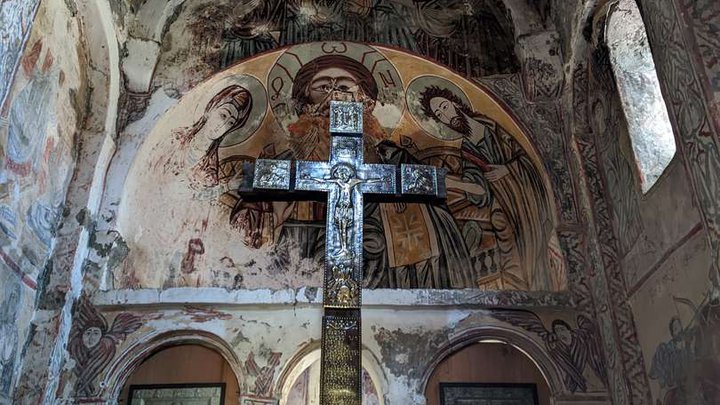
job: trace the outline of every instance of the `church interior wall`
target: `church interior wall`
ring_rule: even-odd
[[[685,159],[695,159],[679,150],[655,185],[645,195],[641,193],[637,174],[626,170],[625,181],[618,182],[618,165],[606,160],[602,172],[605,179],[619,245],[618,254],[625,280],[628,300],[636,327],[638,342],[642,349],[642,359],[653,401],[666,404],[683,403],[711,403],[717,400],[713,390],[707,388],[707,381],[714,378],[711,370],[718,365],[718,353],[705,343],[716,339],[706,328],[715,323],[713,310],[717,302],[717,282],[713,280],[715,272],[712,262],[714,253],[707,241],[712,239],[703,222],[703,202],[698,197],[691,163]],[[634,162],[626,129],[616,125],[604,142],[612,143],[616,138],[619,145],[615,156],[625,160],[623,164],[633,168]],[[657,15],[649,12],[646,7],[644,17],[653,46],[653,35],[658,35]],[[656,66],[668,62],[666,39],[662,45],[653,47]],[[607,65],[603,58],[592,57],[594,75],[602,77]],[[689,128],[675,126],[679,146],[686,135]],[[679,95],[664,93],[669,112],[673,112],[671,100]],[[606,94],[599,96],[613,104],[617,95]],[[660,75],[661,82],[666,86],[668,77]],[[604,51],[601,41],[594,52]],[[603,82],[612,84],[614,79],[605,77]],[[624,123],[622,118],[606,121]]]
[[[125,355],[155,337],[181,329],[214,334],[224,341],[243,365],[251,354],[258,366],[272,368],[263,377],[243,368],[240,391],[273,402],[279,392],[257,392],[257,378],[277,379],[297,352],[320,338],[319,274],[306,261],[298,267],[306,273],[255,277],[268,251],[253,252],[229,271],[216,268],[200,283],[192,270],[168,283],[168,267],[148,264],[165,253],[153,250],[135,262],[151,283],[142,283],[124,268],[144,232],[126,233],[118,206],[137,196],[127,191],[125,181],[155,128],[164,125],[165,134],[187,122],[162,123],[179,110],[189,121],[201,114],[207,100],[192,92],[230,66],[237,73],[251,73],[233,64],[254,54],[268,55],[280,46],[319,39],[317,32],[296,30],[295,21],[278,19],[278,10],[263,4],[253,11],[233,9],[232,2],[128,1],[109,2],[113,13],[102,18],[110,51],[103,65],[94,49],[84,50],[86,39],[98,32],[95,24],[78,22],[88,2],[43,0],[1,119],[0,229],[3,267],[0,271],[0,337],[13,349],[0,368],[0,391],[22,380],[15,397],[39,401],[43,396],[113,402],[117,399],[103,391],[97,365],[117,365]],[[568,267],[569,292],[398,290],[396,306],[378,297],[390,290],[369,293],[363,329],[367,351],[377,358],[386,377],[385,404],[424,403],[424,381],[434,364],[428,361],[457,336],[485,326],[526,336],[557,367],[553,393],[555,403],[645,402],[662,401],[706,379],[670,380],[668,370],[701,370],[686,353],[691,346],[714,365],[718,355],[699,342],[716,340],[717,281],[707,281],[718,255],[712,216],[713,204],[701,177],[716,178],[698,167],[698,155],[680,150],[656,185],[644,197],[640,191],[627,131],[608,59],[602,50],[581,50],[596,2],[553,0],[529,6],[523,1],[485,1],[477,6],[490,12],[475,16],[449,14],[462,23],[478,17],[490,30],[468,36],[480,42],[442,34],[450,23],[441,19],[422,29],[433,34],[424,45],[409,36],[401,43],[383,39],[397,24],[381,25],[380,33],[360,24],[334,38],[389,45],[388,54],[400,48],[447,66],[478,84],[516,117],[517,132],[526,134],[548,179]],[[711,143],[720,125],[717,112],[702,125],[691,124],[696,117],[705,117],[704,105],[689,104],[692,114],[676,110],[688,100],[716,99],[714,45],[705,32],[713,18],[701,10],[716,7],[711,0],[680,5],[664,0],[665,5],[688,8],[684,21],[692,27],[681,34],[702,64],[690,69],[703,79],[703,93],[670,100],[670,112],[680,140],[687,143],[701,126]],[[607,362],[607,375],[588,362],[581,370],[584,389],[555,361],[548,339],[557,329],[566,328],[569,339],[597,349],[596,365]],[[343,18],[361,21],[369,15],[408,20],[416,11],[389,0],[397,8],[386,16],[365,1],[341,12]],[[173,263],[206,266],[206,247],[191,239],[167,256]],[[682,93],[666,64],[674,59],[661,51],[655,57],[666,96]],[[651,4],[643,9],[656,52],[665,16]],[[83,332],[98,327],[102,344],[83,342]],[[320,8],[307,21],[326,30],[334,23],[323,20]],[[581,88],[587,103],[559,99]],[[489,53],[471,56],[490,62],[467,60],[461,54],[468,49]],[[261,22],[268,19],[285,28],[265,32]],[[184,95],[196,109],[178,110]],[[248,26],[256,28],[252,41],[243,40]],[[154,199],[166,199],[172,190],[162,190]],[[270,98],[274,89],[261,78]],[[94,136],[78,138],[82,129]],[[75,302],[82,288],[87,295]],[[583,88],[576,78],[588,79]],[[718,102],[707,107],[715,113]]]
[[[82,298],[76,313],[82,314],[75,323],[68,350],[78,362],[62,372],[62,398],[91,398],[95,401],[114,401],[115,387],[124,383],[117,371],[139,361],[135,354],[155,348],[162,336],[183,331],[176,342],[190,342],[194,336],[211,335],[229,349],[240,366],[241,396],[260,398],[266,400],[277,399],[279,389],[257,379],[276,381],[297,364],[297,354],[316,346],[320,338],[320,308],[312,302],[305,302],[301,299],[290,308],[284,302],[298,298],[256,297],[254,302],[231,304],[185,304],[182,294],[168,295],[160,302],[160,296],[147,294],[141,299],[138,291],[98,293],[92,301]],[[421,307],[374,303],[374,297],[369,297],[363,319],[363,344],[368,356],[377,359],[385,403],[424,403],[428,377],[443,358],[437,358],[437,352],[486,339],[499,339],[515,345],[533,357],[551,383],[552,398],[572,402],[592,398],[601,402],[606,397],[605,386],[589,364],[581,375],[582,386],[566,385],[569,371],[552,363],[559,353],[548,338],[529,332],[541,325],[562,323],[567,326],[570,339],[577,339],[587,332],[588,323],[581,315],[568,310],[534,310],[535,313],[519,308],[513,311],[476,309],[427,304]],[[99,322],[104,325],[98,344],[83,338],[83,334]],[[118,311],[118,305],[132,296],[141,305]],[[264,374],[257,374],[254,364],[259,368],[270,367]],[[599,341],[584,342],[594,347]],[[199,294],[212,292],[199,288]]]
[[[0,369],[0,402],[5,403],[20,379],[19,372],[26,353],[33,350],[30,341],[37,328],[31,324],[38,301],[36,293],[44,291],[53,268],[50,259],[55,245],[55,236],[65,213],[67,192],[75,167],[78,137],[86,121],[86,106],[90,99],[89,74],[81,24],[72,5],[58,1],[43,1],[31,25],[33,14],[24,15],[19,21],[27,21],[21,28],[30,34],[13,80],[3,76],[3,89],[7,85],[10,91],[0,114],[0,163],[3,167],[0,179],[0,299],[2,316],[0,323],[3,351]],[[34,10],[37,2],[18,2],[7,7],[16,11]],[[3,49],[3,74],[12,63],[5,58],[14,55],[13,49]],[[12,27],[13,21],[2,22],[4,30]],[[12,16],[5,13],[6,4],[3,2],[3,18]]]

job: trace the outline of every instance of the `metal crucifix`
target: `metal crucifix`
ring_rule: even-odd
[[[402,164],[399,169],[395,165],[377,164],[363,164],[363,103],[333,101],[330,105],[331,152],[329,162],[258,159],[255,163],[252,189],[327,192],[327,221],[323,303],[325,310],[322,324],[321,405],[361,405],[361,318],[360,314],[363,272],[363,194],[404,194],[445,198],[444,171],[431,166]]]

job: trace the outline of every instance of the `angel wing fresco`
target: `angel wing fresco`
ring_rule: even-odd
[[[579,340],[576,342],[576,335],[567,323],[561,320],[554,320],[550,331],[548,330],[538,316],[528,311],[503,311],[501,312],[493,312],[492,316],[501,321],[537,334],[544,342],[549,353],[553,360],[563,372],[563,379],[567,388],[572,392],[587,390],[587,382],[583,375],[584,361],[587,357],[588,350],[585,343]],[[584,335],[577,335],[580,340]]]
[[[578,327],[571,332],[572,336],[571,355],[575,362],[580,366],[581,370],[584,369],[585,365],[589,365],[595,374],[603,383],[607,384],[608,380],[606,365],[599,339],[599,332],[594,322],[583,315],[578,315],[577,320]]]
[[[275,352],[271,353],[266,366],[260,367],[254,359],[254,354],[250,352],[245,363],[245,367],[249,375],[256,377],[252,392],[256,395],[268,398],[272,397],[273,393],[273,389],[272,385],[274,377],[275,370],[280,363],[280,359],[283,353]]]
[[[94,383],[101,371],[105,369],[115,355],[117,345],[129,335],[139,329],[142,325],[142,319],[134,314],[122,313],[116,316],[109,328],[106,318],[90,303],[88,298],[83,296],[79,301],[76,311],[76,320],[71,330],[69,346],[71,357],[77,362],[73,372],[77,375],[76,389],[81,395],[90,396],[95,394]]]

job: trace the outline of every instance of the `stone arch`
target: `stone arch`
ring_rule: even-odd
[[[141,338],[132,346],[123,351],[110,365],[106,374],[100,384],[101,389],[100,396],[110,403],[114,403],[121,393],[123,387],[129,378],[146,359],[161,350],[169,347],[184,344],[190,344],[199,345],[213,350],[220,354],[230,366],[237,379],[238,386],[242,387],[244,373],[240,361],[230,345],[223,339],[217,335],[206,331],[191,329],[185,329],[166,332]]]
[[[293,405],[286,402],[287,395],[298,377],[309,367],[317,361],[321,359],[320,345],[320,341],[313,341],[304,345],[292,355],[290,359],[283,368],[276,383],[275,393],[279,396],[279,405]],[[386,405],[385,400],[382,393],[387,391],[388,384],[387,379],[377,358],[367,347],[363,347],[361,356],[362,366],[370,377],[379,394],[378,398],[381,405]]]
[[[490,340],[501,341],[511,345],[527,356],[538,368],[548,384],[552,398],[558,398],[567,392],[562,379],[562,372],[553,361],[544,346],[523,332],[507,327],[486,325],[469,329],[457,335],[451,337],[448,342],[436,352],[426,365],[421,381],[420,392],[425,393],[432,373],[441,362],[453,354],[471,345],[480,343],[484,340]]]

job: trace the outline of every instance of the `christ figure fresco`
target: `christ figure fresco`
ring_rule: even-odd
[[[371,288],[471,288],[477,286],[477,277],[473,275],[459,231],[448,211],[436,207],[430,208],[423,204],[389,204],[367,203],[364,208],[364,227],[365,285]],[[290,153],[295,159],[310,160],[326,160],[329,153],[329,101],[334,100],[362,102],[365,106],[364,121],[364,154],[367,162],[401,163],[419,162],[407,152],[388,141],[389,137],[373,113],[378,97],[378,83],[366,66],[352,58],[336,54],[327,54],[314,59],[302,66],[295,76],[291,93],[298,119],[288,126]],[[319,261],[324,255],[324,204],[315,202],[295,202],[289,204],[286,217],[279,219],[281,225],[278,240],[280,246],[290,241],[300,246],[301,256]]]
[[[329,156],[330,139],[329,126],[329,102],[333,100],[361,102],[365,105],[364,118],[365,154],[368,161],[372,162],[377,161],[372,146],[388,136],[372,113],[378,94],[377,84],[372,74],[362,63],[343,55],[329,54],[313,59],[301,67],[295,76],[291,93],[297,120],[288,126],[288,136],[289,150],[276,156],[278,159],[290,157],[300,160],[326,160]],[[279,245],[294,244],[300,248],[301,257],[310,258],[318,262],[323,258],[325,233],[324,229],[325,207],[323,202],[290,202],[284,207],[274,203],[276,221],[274,225],[278,227],[276,241]]]

